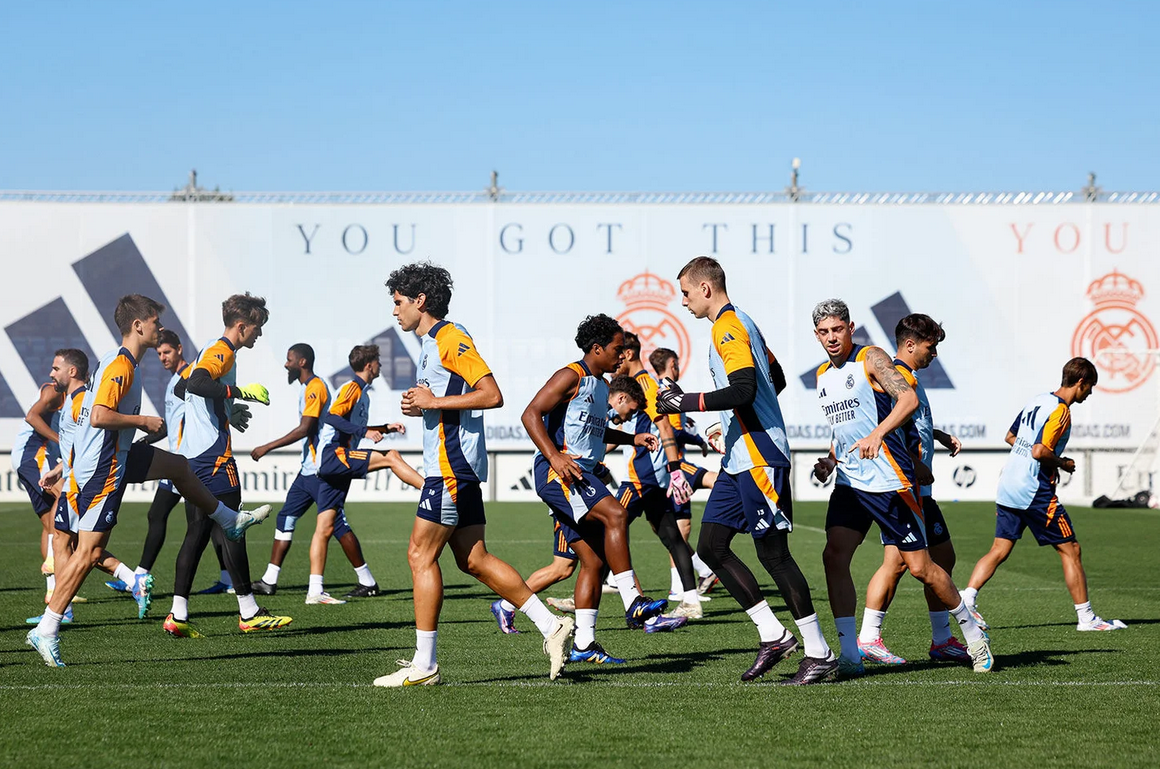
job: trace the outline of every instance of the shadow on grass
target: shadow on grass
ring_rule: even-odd
[[[679,654],[651,654],[640,660],[630,660],[624,665],[614,665],[600,666],[583,663],[573,663],[565,669],[564,677],[569,681],[576,683],[592,681],[597,682],[629,674],[677,674],[686,673],[708,662],[720,660],[731,654],[754,654],[756,650],[752,648],[736,648],[711,651]],[[539,682],[543,679],[542,672],[527,675],[507,676],[482,679],[471,682],[478,684],[518,681]]]

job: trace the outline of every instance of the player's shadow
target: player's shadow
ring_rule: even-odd
[[[687,673],[709,662],[718,661],[732,654],[752,654],[753,648],[736,648],[702,652],[671,654],[651,654],[640,660],[631,660],[625,665],[588,666],[583,663],[574,663],[564,671],[568,682],[578,683],[593,681],[614,680],[620,676],[628,674],[680,674]],[[492,683],[541,681],[543,676],[535,675],[517,675],[482,679],[472,682],[476,684]]]
[[[995,654],[995,667],[999,670],[1025,667],[1058,666],[1071,664],[1067,657],[1090,654],[1114,654],[1123,651],[1115,649],[1070,649],[1066,650],[1037,650],[1021,652],[1010,654]]]
[[[344,655],[356,655],[365,653],[413,651],[412,647],[373,646],[375,647],[348,648],[300,649],[287,650],[283,649],[242,652],[231,654],[215,654],[183,657],[138,659],[128,658],[112,661],[69,663],[69,667],[77,666],[98,665],[106,668],[112,665],[154,664],[256,659],[273,658],[292,658],[329,657]]]
[[[367,622],[347,625],[326,625],[295,627],[284,629],[268,634],[269,637],[289,637],[315,635],[322,635],[339,632],[377,630],[393,630],[414,628],[414,622]]]

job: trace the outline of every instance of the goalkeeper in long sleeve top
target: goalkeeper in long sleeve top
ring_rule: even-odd
[[[746,611],[758,629],[761,644],[754,664],[741,676],[743,681],[756,680],[797,649],[800,641],[775,618],[753,573],[729,548],[736,533],[747,532],[752,536],[759,560],[774,579],[793,616],[805,645],[805,656],[797,674],[786,683],[811,684],[835,676],[838,662],[824,639],[805,578],[789,551],[788,535],[792,529],[789,446],[776,394],[786,386],[784,374],[753,321],[732,305],[727,294],[724,270],[715,259],[697,256],[678,275],[684,305],[695,317],[713,320],[710,370],[716,390],[703,393],[684,393],[674,383],[663,381],[657,399],[660,413],[719,411],[725,442],[721,471],[711,491],[702,520],[697,552]]]

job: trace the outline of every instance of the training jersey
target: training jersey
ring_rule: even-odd
[[[240,488],[236,464],[232,451],[229,416],[233,403],[232,399],[204,397],[185,391],[184,425],[179,449],[181,454],[189,459],[191,468],[211,493],[218,495],[232,492]],[[205,369],[213,379],[229,387],[236,384],[235,354],[237,350],[228,339],[222,337],[207,344],[196,362],[188,372],[187,380],[199,369]]]
[[[874,431],[893,409],[893,398],[870,379],[867,357],[870,347],[855,346],[842,366],[835,367],[828,361],[817,370],[817,392],[820,405],[832,428],[832,450],[838,462],[836,483],[864,491],[880,493],[912,488],[914,470],[909,448],[917,442],[913,421],[887,434],[876,459],[864,459],[849,451],[854,444]]]
[[[18,470],[24,463],[34,459],[42,477],[53,468],[61,456],[59,444],[48,440],[35,431],[31,424],[25,421],[21,426],[14,440],[11,456],[12,467]],[[59,434],[61,410],[55,410],[47,421],[52,430]]]
[[[95,406],[103,406],[123,415],[138,415],[141,407],[141,382],[135,376],[138,363],[128,350],[122,347],[103,355],[90,379],[91,387],[85,392],[73,434],[70,454],[72,458],[71,475],[68,486],[70,504],[75,500],[74,507],[81,516],[91,507],[99,504],[122,486],[126,465],[126,458],[136,431],[133,427],[117,430],[94,428],[89,421]]]
[[[789,467],[789,449],[784,422],[771,374],[772,356],[760,331],[749,316],[728,303],[720,311],[712,326],[712,340],[709,353],[710,371],[715,388],[720,389],[729,386],[728,375],[746,368],[755,368],[757,392],[752,404],[718,412],[724,436],[725,451],[721,466],[725,472],[733,475],[760,466]]]
[[[487,452],[481,411],[426,409],[423,413],[424,472],[427,478],[443,477],[466,481],[482,482],[487,480]],[[423,338],[417,384],[429,387],[437,398],[469,393],[491,371],[479,354],[471,337],[463,326],[443,320],[436,323]]]
[[[369,385],[357,376],[347,382],[340,388],[327,412],[327,416],[323,422],[317,438],[318,452],[316,456],[315,472],[323,454],[329,451],[339,452],[342,457],[346,451],[356,447],[365,434],[369,419],[370,405]],[[304,450],[303,467],[303,474],[310,474],[305,472],[306,458]]]
[[[61,411],[61,415],[59,423],[60,449],[63,464],[64,464],[62,476],[66,478],[70,472],[74,461],[73,454],[74,440],[87,387],[83,384],[67,396]]]
[[[1058,472],[1043,469],[1041,462],[1031,456],[1034,445],[1043,444],[1057,456],[1062,456],[1070,436],[1071,421],[1069,406],[1052,392],[1036,396],[1020,413],[1009,430],[1017,436],[1001,473],[996,501],[999,505],[1021,510],[1046,507],[1054,497]]]
[[[658,445],[658,449],[651,452],[643,446],[636,446],[628,462],[628,481],[642,490],[656,487],[667,489],[670,483],[670,478],[667,469],[667,458],[663,447]],[[633,434],[652,434],[660,440],[660,433],[655,421],[658,417],[657,404],[658,382],[643,369],[633,376],[644,391],[645,399],[632,421]]]
[[[906,363],[897,358],[893,361],[896,367],[916,393],[920,402],[912,417],[916,432],[920,459],[928,467],[932,467],[934,448],[934,424],[928,395],[917,375]],[[920,496],[924,498],[931,496],[932,488],[929,484],[920,487]]]
[[[607,382],[601,377],[594,375],[583,361],[568,364],[567,368],[577,373],[579,379],[573,392],[567,400],[560,403],[543,417],[546,430],[555,447],[560,451],[573,457],[577,465],[587,472],[593,472],[596,466],[605,456],[606,445],[604,437],[608,424],[608,412],[609,390]],[[538,449],[535,456],[543,456]]]
[[[299,399],[299,409],[300,417],[314,417],[317,421],[303,441],[300,474],[306,476],[317,475],[318,469],[321,431],[324,426],[323,419],[328,410],[330,393],[323,379],[314,375],[302,388]]]
[[[167,434],[169,449],[170,453],[178,453],[183,435],[183,419],[185,408],[185,400],[177,395],[175,391],[177,384],[187,378],[192,369],[189,363],[185,362],[171,377],[166,386],[164,402]]]

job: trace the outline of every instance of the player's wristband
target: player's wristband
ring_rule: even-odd
[[[676,472],[681,470],[682,463],[679,459],[675,461],[669,461],[667,464],[667,470],[671,473]]]

